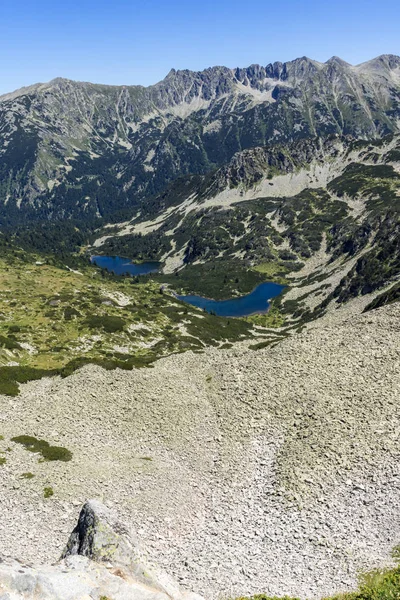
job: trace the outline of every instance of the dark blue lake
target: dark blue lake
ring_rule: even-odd
[[[177,298],[197,307],[204,309],[208,312],[212,312],[219,316],[228,317],[242,317],[257,313],[262,313],[266,312],[269,306],[269,300],[279,295],[285,286],[274,283],[266,282],[257,286],[250,294],[232,299],[220,301],[209,299],[194,295],[189,295],[177,296]]]
[[[158,271],[160,267],[161,263],[157,262],[152,262],[134,263],[126,258],[115,256],[91,256],[91,262],[95,264],[99,267],[107,269],[109,271],[113,272],[117,275],[122,275],[127,273],[131,275],[143,275]]]

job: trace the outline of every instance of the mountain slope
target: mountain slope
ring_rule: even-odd
[[[157,278],[183,290],[221,298],[244,291],[241,281],[248,269],[264,273],[266,278],[284,276],[291,289],[275,301],[283,312],[304,321],[359,295],[374,293],[397,282],[400,275],[400,136],[396,135],[370,142],[356,141],[341,137],[301,140],[289,144],[251,149],[235,154],[231,161],[211,175],[177,182],[166,192],[142,203],[139,215],[130,221],[105,227],[97,232],[93,243],[98,253],[164,260],[164,273]]]
[[[18,383],[58,374],[65,376],[89,362],[100,365],[107,369],[131,369],[135,366],[148,366],[159,357],[192,349],[198,351],[210,346],[230,347],[233,342],[248,339],[255,341],[265,338],[263,332],[259,332],[249,323],[239,320],[230,321],[216,316],[207,315],[199,309],[185,305],[169,295],[160,293],[160,286],[153,283],[140,284],[137,278],[113,278],[90,264],[82,258],[55,260],[52,256],[28,253],[8,242],[0,235],[0,394],[18,395]]]
[[[96,216],[108,216],[118,209],[133,210],[139,201],[159,192],[180,175],[209,172],[230,160],[236,152],[257,146],[331,134],[373,137],[399,130],[400,110],[400,57],[386,55],[354,67],[335,57],[323,64],[306,58],[266,66],[252,65],[246,69],[210,68],[200,73],[172,70],[162,82],[148,88],[137,86],[108,86],[57,79],[47,84],[38,84],[0,97],[0,224],[20,222],[24,220],[74,217],[90,219]]]
[[[194,589],[209,599],[260,593],[318,599],[341,590],[354,589],[359,572],[386,564],[399,540],[399,390],[400,305],[391,305],[357,317],[342,308],[274,347],[254,352],[239,346],[230,350],[208,349],[202,354],[187,352],[157,361],[152,369],[107,372],[91,364],[66,379],[54,378],[23,384],[19,399],[2,398],[1,450],[5,452],[0,497],[3,513],[0,525],[0,552],[27,561],[55,561],[76,518],[77,507],[90,494],[116,505],[123,521],[139,525],[138,532],[151,557],[188,589]],[[71,461],[38,461],[38,456],[11,440],[13,436],[30,435],[73,452]],[[43,499],[43,487],[52,486],[54,497]],[[35,475],[30,480],[19,477],[27,471]],[[10,529],[9,522],[20,525]]]

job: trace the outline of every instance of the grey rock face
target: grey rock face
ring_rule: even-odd
[[[140,548],[135,534],[126,524],[119,521],[115,513],[96,500],[89,500],[82,508],[77,525],[71,535],[62,556],[63,559],[69,556],[78,555],[84,556],[96,562],[108,564],[125,572],[127,576],[132,576],[143,583],[168,594],[172,598],[181,599],[182,595],[176,582],[156,566],[150,564],[145,555]]]
[[[94,499],[85,503],[81,511],[77,525],[72,533],[58,565],[33,568],[14,561],[0,563],[0,600],[80,600],[108,598],[115,600],[202,600],[199,595],[183,592],[175,581],[155,565],[150,564],[138,546],[138,542],[130,529],[118,520],[114,512]]]
[[[108,509],[98,501],[94,500],[89,500],[83,507],[79,516],[78,522],[69,539],[66,547],[62,555],[62,558],[72,555],[81,555],[100,562],[105,561],[110,562],[117,552],[121,556],[125,557],[130,554],[137,545],[136,539],[133,543],[128,542],[128,535],[131,540],[132,536],[123,524],[118,522],[112,511]]]

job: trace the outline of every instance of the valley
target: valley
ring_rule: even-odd
[[[163,81],[149,87],[100,85],[58,78],[0,96],[0,501],[3,516],[0,531],[0,593],[18,579],[6,573],[11,557],[49,578],[50,567],[37,564],[56,562],[84,501],[96,496],[135,530],[151,560],[171,575],[186,595],[191,589],[209,600],[289,597],[316,600],[337,594],[340,600],[391,600],[399,595],[397,553],[399,544],[400,242],[400,57],[385,54],[355,67],[335,57],[323,63],[304,57],[288,62],[234,69],[215,67],[199,72],[172,70]],[[136,586],[136,569],[120,576],[117,563],[101,571],[91,561],[85,572],[119,589],[111,575]],[[97,600],[126,600],[116,594],[93,587],[89,594]],[[60,562],[65,576],[85,562]],[[158,592],[140,590],[144,600],[159,599]],[[356,593],[360,572],[369,583]]]

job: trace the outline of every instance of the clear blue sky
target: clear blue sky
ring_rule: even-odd
[[[213,65],[246,66],[252,63],[266,64],[278,60],[284,61],[305,55],[323,62],[334,54],[354,64],[384,53],[400,54],[400,0],[198,0],[107,0],[0,0],[0,94],[39,81],[47,81],[58,76],[81,80],[114,84],[152,84],[163,78],[171,68],[199,70]]]

